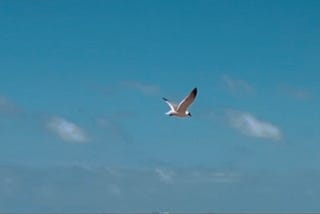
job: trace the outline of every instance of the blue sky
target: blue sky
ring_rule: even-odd
[[[0,212],[70,212],[199,211],[319,211],[320,187],[320,160],[319,107],[320,1],[144,1],[0,1]],[[191,107],[192,118],[172,118],[163,114],[169,109],[161,97],[179,101],[195,87],[200,91],[196,101]]]

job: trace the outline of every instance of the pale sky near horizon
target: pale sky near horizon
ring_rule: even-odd
[[[320,165],[320,117],[319,112],[320,70],[320,1],[308,1],[212,1],[39,1],[0,1],[0,212],[84,212],[185,211],[320,211]],[[198,87],[198,96],[191,108],[192,117],[182,119],[165,116],[168,106],[160,98],[178,101],[186,96],[194,87]]]

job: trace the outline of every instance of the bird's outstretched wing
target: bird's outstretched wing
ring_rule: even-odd
[[[194,88],[189,95],[182,100],[179,104],[177,108],[177,111],[181,112],[185,112],[187,109],[192,103],[195,99],[197,95],[197,88]]]
[[[177,105],[169,101],[167,98],[163,97],[162,99],[167,103],[170,108],[170,109],[175,111],[177,109]]]

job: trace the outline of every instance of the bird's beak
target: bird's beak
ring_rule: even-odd
[[[189,113],[189,117],[192,117],[191,113]]]

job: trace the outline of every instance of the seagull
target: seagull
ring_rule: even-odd
[[[197,95],[197,88],[194,88],[187,97],[186,97],[177,105],[169,101],[167,98],[163,97],[163,100],[167,103],[170,108],[171,109],[167,112],[165,114],[169,116],[186,117],[190,117],[192,116],[190,112],[189,113],[188,108],[192,103],[195,99]]]

